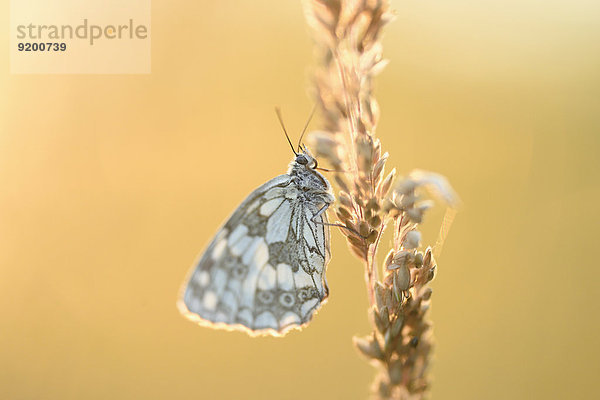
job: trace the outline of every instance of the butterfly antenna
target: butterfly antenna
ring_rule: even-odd
[[[301,147],[302,139],[312,118],[316,110],[316,104],[315,104],[312,109],[312,110],[304,127],[299,140],[298,143],[298,151],[301,151]]]
[[[298,154],[294,149],[294,147],[290,139],[283,122],[280,109],[277,107],[276,106],[275,111],[281,126],[283,130],[289,144],[294,154],[297,156]]]

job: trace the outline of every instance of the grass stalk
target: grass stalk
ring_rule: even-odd
[[[369,315],[374,330],[365,337],[354,337],[355,346],[378,368],[373,389],[373,399],[423,399],[430,385],[428,370],[432,348],[431,323],[428,318],[432,292],[429,285],[437,269],[433,251],[440,248],[453,213],[448,213],[438,243],[433,247],[423,247],[418,227],[431,203],[426,194],[433,194],[450,205],[456,204],[456,196],[445,178],[437,174],[415,170],[398,180],[395,169],[386,174],[385,169],[388,157],[375,133],[379,117],[379,106],[373,94],[373,79],[388,64],[382,57],[381,32],[394,17],[387,0],[306,0],[304,5],[307,21],[313,32],[318,58],[314,74],[314,96],[323,120],[322,131],[311,132],[310,139],[318,157],[327,159],[335,171],[334,180],[339,191],[335,211],[338,222],[348,228],[339,230],[346,238],[350,251],[364,263],[367,292],[370,304]],[[378,266],[377,257],[384,252],[381,239],[385,228],[393,230],[393,244],[382,265]]]

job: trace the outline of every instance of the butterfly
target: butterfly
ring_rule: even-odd
[[[275,177],[252,192],[241,204],[218,231],[191,271],[181,291],[178,307],[185,317],[201,325],[220,329],[245,331],[251,335],[267,335],[282,336],[290,330],[306,325],[328,296],[329,291],[325,275],[327,265],[330,259],[330,233],[326,210],[335,200],[329,182],[317,169],[317,161],[304,146],[298,145],[298,152],[294,149],[282,123],[283,129],[295,155],[285,174]]]

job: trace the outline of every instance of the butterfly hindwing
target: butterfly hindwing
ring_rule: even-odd
[[[329,294],[325,278],[325,268],[329,260],[329,230],[326,216],[319,202],[298,201],[301,190],[290,175],[281,175],[259,187],[241,204],[218,232],[194,268],[185,286],[179,306],[185,316],[199,323],[221,328],[241,329],[253,334],[267,333],[282,334],[291,328],[307,323]]]

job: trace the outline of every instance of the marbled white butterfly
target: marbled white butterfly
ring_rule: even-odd
[[[245,331],[252,335],[265,334],[282,335],[291,329],[307,324],[329,295],[325,274],[327,265],[330,259],[330,235],[326,211],[334,200],[330,185],[326,178],[317,171],[317,162],[305,147],[298,146],[298,153],[292,147],[296,158],[290,163],[287,173],[274,178],[253,191],[219,230],[190,273],[183,289],[177,306],[185,317],[202,325],[223,329]]]

